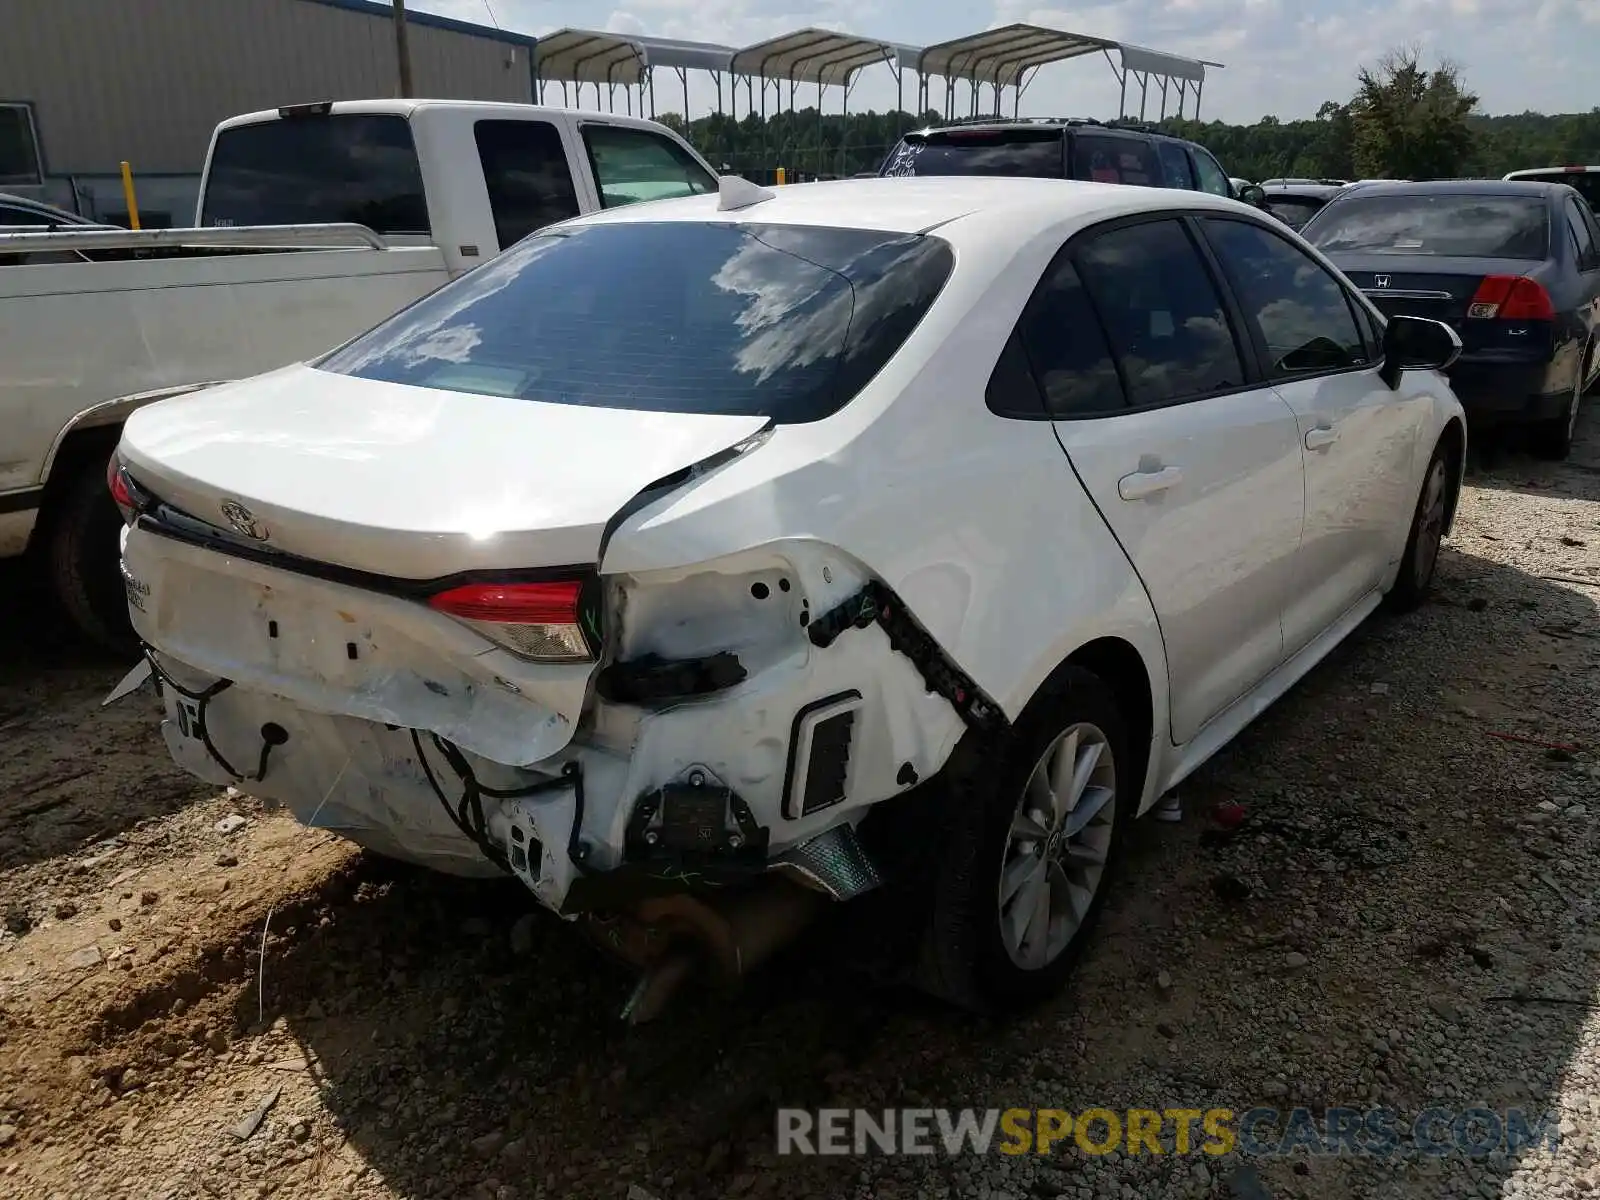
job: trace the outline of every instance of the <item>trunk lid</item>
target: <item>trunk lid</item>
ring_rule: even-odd
[[[1386,316],[1402,315],[1428,318],[1448,323],[1462,338],[1463,354],[1503,349],[1507,338],[1506,321],[1467,319],[1468,307],[1486,276],[1526,276],[1541,281],[1543,263],[1520,259],[1373,254],[1363,255],[1340,254],[1329,257]],[[1515,346],[1521,348],[1530,342],[1525,332]]]
[[[202,522],[250,539],[262,549],[398,580],[438,579],[463,572],[596,565],[606,524],[641,489],[757,434],[767,423],[763,417],[634,411],[465,394],[355,378],[300,366],[156,404],[131,416],[119,452],[136,483]]]

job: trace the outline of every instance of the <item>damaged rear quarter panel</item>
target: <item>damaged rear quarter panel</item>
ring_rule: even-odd
[[[1050,255],[1042,246],[1027,248],[988,279],[958,273],[896,358],[848,405],[822,422],[777,427],[766,444],[633,514],[615,529],[601,567],[603,574],[662,577],[736,554],[743,547],[812,543],[847,557],[893,590],[951,658],[1014,719],[1050,673],[1076,649],[1099,637],[1128,640],[1146,664],[1154,705],[1153,748],[1166,744],[1166,661],[1155,614],[1133,570],[1076,478],[1047,421],[1008,421],[992,414],[983,403],[988,377],[1015,319]],[[862,648],[865,633],[851,630],[821,654],[848,657]],[[813,614],[829,602],[813,597]]]

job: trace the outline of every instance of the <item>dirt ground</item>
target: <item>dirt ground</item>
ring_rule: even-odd
[[[817,932],[734,997],[688,992],[660,1023],[631,1030],[617,1018],[632,981],[558,921],[536,917],[518,886],[453,882],[361,855],[238,794],[216,795],[169,764],[149,697],[98,706],[126,667],[77,649],[15,570],[0,580],[7,602],[0,652],[0,1195],[24,1197],[623,1197],[1196,1196],[1578,1196],[1600,1187],[1600,417],[1592,405],[1572,462],[1546,466],[1514,452],[1471,477],[1432,603],[1408,618],[1375,618],[1185,788],[1182,824],[1145,824],[1082,968],[1059,1000],[1013,1024],[975,1021],[900,991],[867,986]],[[777,1106],[1256,1107],[1293,1105],[1521,1107],[1563,1119],[1560,1151],[1431,1158],[1087,1156],[1069,1146],[1052,1157],[775,1159]],[[1244,805],[1245,823],[1230,834],[1207,816],[1223,801]]]

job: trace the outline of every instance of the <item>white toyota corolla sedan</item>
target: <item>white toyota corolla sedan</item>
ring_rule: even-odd
[[[546,229],[318,361],[159,403],[129,420],[111,478],[125,516],[124,569],[133,620],[164,701],[171,754],[197,776],[272,799],[374,851],[458,874],[507,873],[645,969],[632,1012],[647,1016],[696,959],[746,971],[825,905],[879,890],[915,932],[911,969],[927,988],[981,1009],[1028,1003],[1060,985],[1101,903],[1132,821],[1221,747],[1381,605],[1413,606],[1428,587],[1461,483],[1465,420],[1441,374],[1460,346],[1444,324],[1379,314],[1333,267],[1267,214],[1205,193],[1057,181],[970,178],[849,181],[766,190],[729,178],[719,194],[612,210]]]

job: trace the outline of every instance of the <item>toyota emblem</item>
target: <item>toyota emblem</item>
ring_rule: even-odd
[[[221,514],[233,530],[246,537],[256,541],[266,541],[269,535],[267,529],[245,505],[235,499],[229,499],[222,502],[220,509]]]

